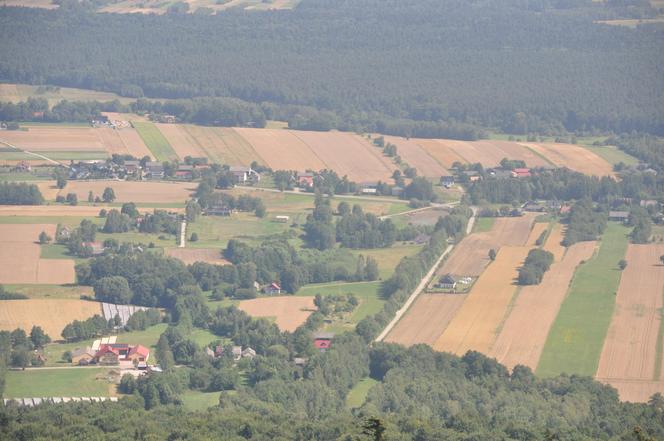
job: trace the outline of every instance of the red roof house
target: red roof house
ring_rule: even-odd
[[[319,350],[323,351],[329,349],[331,345],[331,340],[318,339],[314,339],[314,346]]]
[[[516,168],[512,170],[512,177],[521,178],[528,177],[532,176],[529,168]]]
[[[126,358],[132,360],[132,361],[137,360],[140,362],[145,362],[148,360],[150,353],[149,349],[141,345],[137,345],[130,348],[129,352]]]

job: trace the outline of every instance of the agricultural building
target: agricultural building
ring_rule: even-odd
[[[275,216],[275,222],[285,223],[289,222],[289,216],[283,215],[279,215]]]
[[[439,279],[437,286],[438,288],[454,290],[456,287],[458,282],[456,278],[450,274],[446,274]]]
[[[190,180],[193,178],[193,173],[194,167],[191,165],[180,165],[176,171],[175,174],[175,178],[179,179]]]
[[[95,355],[95,351],[93,351],[90,347],[83,348],[76,348],[72,353],[72,365],[86,365],[90,363],[94,360]]]
[[[149,179],[164,179],[164,168],[162,163],[158,162],[151,161],[146,163],[145,168],[146,174]]]
[[[455,181],[453,176],[442,176],[440,179],[440,184],[445,187],[448,188],[454,185]]]
[[[264,288],[264,292],[269,295],[281,294],[281,289],[280,285],[275,282],[274,282]]]
[[[130,360],[133,362],[145,363],[148,360],[150,353],[149,349],[141,345],[137,345],[130,348],[128,355],[127,353],[126,359]]]
[[[226,217],[232,215],[232,210],[227,206],[223,206],[218,205],[207,208],[205,211],[206,216],[207,215],[220,216],[224,216]]]
[[[331,343],[334,336],[334,333],[321,332],[314,335],[314,344],[315,348],[319,350],[320,352],[324,352],[331,347]]]
[[[298,186],[303,187],[309,188],[313,187],[314,183],[314,174],[310,172],[307,172],[303,173],[299,173],[298,176]]]
[[[627,222],[629,218],[629,212],[625,211],[609,211],[609,215],[608,218],[610,221]]]
[[[261,177],[259,173],[254,170],[250,167],[240,166],[231,166],[229,169],[230,173],[233,174],[236,181],[236,183],[243,183],[255,181],[260,181]]]
[[[517,178],[522,178],[529,177],[531,176],[531,172],[529,168],[514,168],[511,173],[512,177]]]
[[[133,346],[125,343],[115,343],[111,344],[104,344],[100,345],[99,349],[94,356],[94,362],[101,365],[118,365],[120,361],[127,360],[138,363],[146,363],[150,354],[149,349],[141,345],[137,345]]]

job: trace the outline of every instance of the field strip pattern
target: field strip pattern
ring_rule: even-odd
[[[76,193],[79,200],[86,200],[90,191],[96,196],[101,196],[105,188],[109,187],[113,189],[116,196],[115,202],[133,202],[137,204],[144,203],[179,203],[184,204],[194,190],[197,183],[128,181],[92,180],[94,181],[69,181],[66,187],[60,192],[63,196],[68,193]]]
[[[592,376],[596,373],[604,342],[614,310],[615,298],[621,275],[620,271],[617,267],[618,261],[623,258],[627,247],[627,227],[610,222],[603,235],[599,249],[592,259],[586,261],[576,272],[569,291],[551,328],[537,368],[537,373],[542,376],[553,376],[563,373]]]
[[[416,168],[419,175],[427,177],[438,178],[450,174],[445,167],[437,160],[425,149],[414,140],[401,138],[392,136],[386,136],[384,140],[397,146],[397,154],[407,163],[411,166]]]
[[[657,348],[658,338],[662,317],[664,281],[664,265],[660,264],[659,257],[664,254],[664,245],[655,244],[641,245],[629,244],[625,258],[627,266],[623,272],[616,300],[616,305],[601,355],[596,377],[617,388],[623,400],[646,402],[652,393],[652,387],[657,392],[664,393],[664,380],[661,373],[655,372],[656,356],[662,356],[662,348]],[[649,387],[644,387],[644,382],[655,380]]]
[[[564,237],[563,230],[563,226],[559,223],[555,223],[552,228],[546,241],[543,247],[543,249],[553,254],[555,262],[559,262],[562,260],[567,248],[562,245],[562,241]]]
[[[169,161],[177,159],[177,155],[168,141],[154,124],[150,122],[136,121],[132,121],[131,124],[137,132],[140,137],[151,152],[153,157],[160,161]]]
[[[530,248],[526,247],[504,246],[498,251],[495,261],[484,271],[477,281],[463,304],[447,328],[433,346],[435,350],[450,352],[459,355],[473,349],[487,354],[496,337],[496,331],[503,320],[504,316],[516,290],[514,280],[517,276],[517,268],[524,260]]]
[[[533,226],[529,236],[527,240],[527,246],[536,246],[536,242],[539,237],[547,230],[549,224],[538,222],[533,224]]]
[[[309,146],[299,139],[292,131],[277,129],[261,129],[237,128],[236,131],[248,141],[254,148],[263,160],[272,168],[276,170],[289,170],[293,169],[303,171],[308,169],[313,170],[321,170],[329,167],[311,150]]]
[[[550,143],[524,143],[523,145],[542,155],[558,167],[565,167],[585,174],[597,176],[615,176],[612,165],[596,154],[585,148],[572,144]]]
[[[580,262],[591,257],[596,246],[596,242],[581,242],[571,246],[563,261],[554,263],[544,276],[540,285],[526,286],[522,288],[499,334],[488,355],[495,358],[510,369],[519,364],[527,366],[534,370],[537,365],[551,325],[554,321],[566,294],[574,273]]]

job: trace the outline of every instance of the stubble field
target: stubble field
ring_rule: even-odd
[[[101,303],[89,301],[61,299],[28,299],[26,300],[6,300],[0,301],[0,329],[10,331],[20,327],[29,333],[33,326],[41,326],[52,340],[62,340],[61,333],[65,326],[75,320],[84,320],[96,314],[102,315]]]
[[[239,309],[254,317],[273,318],[276,325],[283,331],[293,332],[298,327],[305,322],[309,315],[316,310],[313,297],[295,296],[279,296],[275,297],[267,297],[241,301],[239,305]]]

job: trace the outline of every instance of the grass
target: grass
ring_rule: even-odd
[[[653,380],[659,380],[661,376],[662,362],[662,352],[664,349],[664,307],[660,311],[660,324],[657,337],[656,343],[656,347],[655,366],[653,376]],[[662,291],[662,295],[664,298],[664,288]]]
[[[210,407],[217,406],[219,403],[220,392],[204,392],[189,390],[180,396],[184,407],[189,411],[204,411]]]
[[[312,284],[301,288],[296,294],[298,296],[315,296],[316,294],[327,295],[342,294],[353,293],[360,301],[359,306],[342,322],[330,324],[325,330],[331,332],[339,333],[354,329],[354,326],[365,317],[378,313],[383,306],[384,301],[380,296],[380,288],[381,282],[377,281],[373,282],[339,283],[316,284]]]
[[[478,217],[475,222],[473,228],[473,233],[486,232],[491,230],[495,222],[495,217]]]
[[[628,165],[634,166],[639,164],[638,159],[626,153],[614,146],[601,146],[583,145],[582,143],[582,147],[596,154],[612,165],[622,162]]]
[[[365,257],[373,257],[377,261],[379,269],[379,275],[381,279],[386,279],[390,277],[398,264],[403,257],[415,255],[423,247],[419,245],[397,244],[387,248],[351,250],[351,251],[356,256],[362,255]]]
[[[195,223],[191,223],[187,225],[187,235],[189,238],[194,231],[199,237],[198,242],[188,242],[187,246],[197,248],[220,248],[225,247],[227,242],[232,238],[245,239],[255,239],[263,236],[277,234],[288,230],[290,227],[288,223],[281,223],[273,222],[271,213],[264,219],[258,218],[252,214],[246,213],[236,213],[229,217],[207,216],[202,216],[197,219]]]
[[[81,368],[74,367],[67,369],[38,369],[22,371],[7,371],[6,376],[6,387],[4,393],[4,398],[53,397],[90,397],[109,396],[111,391],[115,387],[107,380],[109,368]]]
[[[34,173],[26,172],[11,172],[7,171],[5,172],[0,172],[0,181],[44,181],[52,179],[47,176],[41,176]]]
[[[55,298],[60,299],[80,299],[81,295],[93,295],[92,287],[84,286],[56,285],[21,284],[20,284],[16,285],[4,285],[8,291],[20,293],[25,295],[32,299],[46,298],[51,299]],[[56,336],[58,339],[60,336]]]
[[[538,375],[549,377],[563,373],[593,376],[596,372],[603,344],[614,311],[615,298],[621,275],[620,271],[617,267],[618,261],[623,258],[627,247],[627,228],[615,223],[609,223],[602,239],[599,251],[593,258],[578,268],[575,274],[567,296],[549,333],[537,370]]]
[[[346,397],[346,407],[350,409],[358,408],[362,406],[366,400],[368,394],[372,387],[379,383],[378,381],[374,379],[369,377],[365,377],[358,382],[348,393]]]
[[[45,259],[72,259],[73,257],[68,254],[68,248],[62,244],[58,244],[53,243],[49,244],[45,244],[40,246],[41,251],[40,258]]]
[[[178,159],[178,156],[168,141],[153,123],[145,122],[132,121],[132,125],[136,129],[140,136],[155,158],[159,161],[169,161]]]

